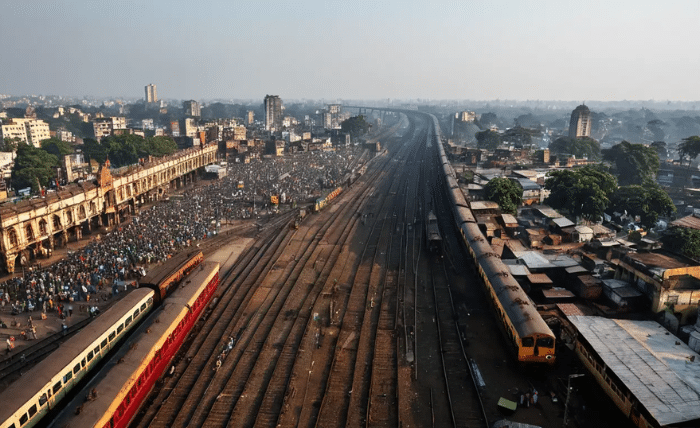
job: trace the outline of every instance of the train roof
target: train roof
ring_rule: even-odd
[[[97,390],[97,399],[84,404],[79,415],[71,418],[70,424],[74,426],[102,426],[107,423],[109,419],[95,423],[105,415],[112,415],[116,409],[110,408],[118,406],[129,391],[157,350],[162,348],[163,344],[181,320],[188,313],[189,309],[201,292],[208,284],[210,280],[219,270],[219,262],[204,262],[201,266],[187,276],[176,290],[164,301],[157,316],[157,322],[153,322],[146,330],[129,339],[128,343],[138,343],[138,346],[130,346],[126,353],[96,385],[90,385]],[[114,381],[121,378],[125,381]]]
[[[52,379],[59,374],[87,349],[86,348],[101,337],[124,316],[128,313],[144,299],[152,297],[153,290],[144,288],[133,290],[83,328],[71,338],[60,345],[57,349],[22,376],[21,381],[14,382],[0,393],[0,402],[5,403],[0,408],[0,420],[6,420],[17,410],[18,406],[7,404],[12,403],[23,404],[31,399],[40,391],[50,388]]]
[[[198,251],[184,251],[179,253],[172,257],[164,263],[149,270],[147,274],[138,282],[142,284],[157,284],[161,282],[174,272],[177,270],[191,258],[202,251],[196,250]]]

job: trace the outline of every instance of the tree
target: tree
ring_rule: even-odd
[[[370,127],[369,123],[367,123],[363,115],[359,115],[350,118],[346,120],[341,123],[341,129],[342,131],[350,134],[353,139],[358,137],[367,133]]]
[[[670,250],[684,255],[696,259],[700,257],[700,231],[693,229],[681,227],[674,227],[666,231],[661,240],[665,247]]]
[[[490,130],[486,130],[475,133],[475,136],[477,140],[477,147],[480,149],[485,149],[492,150],[498,147],[502,142],[501,136],[498,132]]]
[[[655,141],[650,144],[650,147],[656,151],[659,157],[659,159],[661,159],[665,160],[667,157],[667,146],[666,142],[662,141]]]
[[[492,112],[488,112],[482,114],[479,119],[479,124],[480,128],[485,129],[487,129],[494,125],[498,125],[498,119],[496,114]]]
[[[683,139],[681,143],[678,144],[677,149],[680,157],[681,163],[686,156],[690,159],[688,161],[689,166],[695,158],[700,154],[700,136],[692,136]]]
[[[639,185],[629,185],[619,187],[610,197],[611,203],[610,207],[616,211],[627,211],[628,214],[640,217],[642,225],[646,228],[651,228],[656,224],[660,217],[667,217],[676,212],[676,208],[672,200],[668,195],[661,187],[654,183],[649,183],[643,186]]]
[[[17,154],[11,175],[12,179],[13,187],[17,189],[31,187],[34,194],[39,191],[39,185],[46,187],[50,182],[56,178],[56,169],[59,165],[57,157],[51,154],[46,151],[24,143],[20,143],[17,150]]]
[[[178,149],[177,145],[172,138],[163,136],[156,136],[147,138],[140,142],[137,146],[138,155],[141,157],[153,156],[160,157],[170,155],[176,152]]]
[[[545,188],[551,191],[545,202],[554,208],[565,210],[573,216],[580,217],[590,221],[596,221],[601,217],[610,203],[609,197],[617,187],[617,181],[614,176],[596,167],[588,166],[573,170],[559,170],[550,172],[545,182]]]
[[[102,145],[94,139],[85,139],[83,143],[83,148],[82,150],[86,157],[86,162],[90,159],[94,160],[100,164],[104,163],[108,157],[108,151],[106,147]]]
[[[489,181],[484,188],[486,199],[498,203],[499,206],[502,212],[510,214],[516,214],[518,206],[520,205],[522,201],[523,189],[516,181],[501,177],[496,177]]]
[[[51,138],[44,140],[40,143],[42,149],[55,156],[59,159],[66,155],[70,154],[74,152],[73,147],[67,142],[61,140],[55,137],[51,137]]]
[[[567,137],[559,137],[549,145],[550,151],[555,154],[566,155],[573,155],[579,158],[586,158],[594,160],[600,159],[600,145],[596,140],[589,138],[585,138],[575,139]]]
[[[659,157],[657,153],[653,148],[640,144],[633,144],[626,141],[623,141],[609,149],[602,150],[603,159],[610,162],[614,165],[614,170],[617,174],[620,185],[645,184],[653,184],[659,169]]]
[[[528,147],[532,145],[532,136],[540,134],[539,131],[516,126],[516,127],[506,130],[503,136],[503,140],[511,142],[517,147]]]
[[[2,143],[0,146],[0,152],[12,152],[16,151],[19,144],[19,143],[23,141],[21,139],[17,137],[12,137],[14,138],[10,138],[0,139]]]

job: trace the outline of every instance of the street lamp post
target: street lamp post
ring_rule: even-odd
[[[574,378],[585,376],[585,374],[571,374],[568,376],[567,393],[565,403],[565,409],[563,425],[565,427],[569,426],[568,425],[568,408],[570,399],[571,391],[571,380]]]

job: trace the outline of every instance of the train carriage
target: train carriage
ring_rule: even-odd
[[[156,381],[167,367],[187,335],[218,287],[219,281],[219,264],[215,262],[206,262],[184,279],[181,286],[170,295],[159,310],[156,321],[145,331],[129,339],[129,344],[137,342],[138,346],[130,346],[119,362],[97,377],[101,378],[86,388],[91,391],[95,389],[96,397],[80,406],[78,414],[72,409],[66,409],[54,425],[59,426],[94,427],[124,427],[128,425]]]
[[[128,294],[63,344],[48,357],[40,362],[22,377],[22,381],[13,382],[0,395],[0,428],[24,428],[33,426],[52,409],[56,407],[60,401],[114,347],[136,325],[143,319],[153,306],[155,293],[150,289],[137,289]]]
[[[176,255],[161,265],[154,267],[151,271],[139,281],[140,287],[148,287],[157,291],[156,301],[159,303],[181,279],[203,262],[204,258],[201,251],[195,252],[183,252]]]

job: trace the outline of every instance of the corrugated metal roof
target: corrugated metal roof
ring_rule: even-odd
[[[497,209],[499,208],[498,203],[490,201],[471,201],[470,206],[473,210],[490,210]]]
[[[550,299],[556,299],[573,298],[576,296],[572,292],[563,288],[558,287],[554,287],[550,289],[543,289],[542,292],[545,298]]]
[[[558,226],[558,227],[563,228],[571,226],[575,226],[575,223],[565,217],[557,217],[559,218],[554,218],[550,220]]]
[[[530,272],[525,265],[517,264],[506,264],[510,271],[513,276],[525,276],[530,275]]]
[[[570,316],[570,320],[607,366],[626,386],[661,426],[700,420],[700,356],[655,321],[616,320],[590,316]]]
[[[534,274],[530,273],[532,274],[527,275],[528,280],[533,284],[551,284],[554,282],[544,273],[536,273]]]
[[[501,216],[505,225],[508,226],[513,227],[517,227],[518,222],[515,216],[514,216],[510,214],[501,214]]]
[[[670,223],[671,225],[681,227],[696,229],[700,230],[700,219],[692,215],[689,215],[676,220]]]
[[[556,267],[551,263],[543,256],[539,253],[534,251],[526,251],[524,252],[514,252],[515,257],[522,261],[530,270],[537,269],[544,269]]]
[[[573,316],[585,316],[585,314],[576,304],[572,303],[560,303],[556,305],[563,314],[568,317]]]

